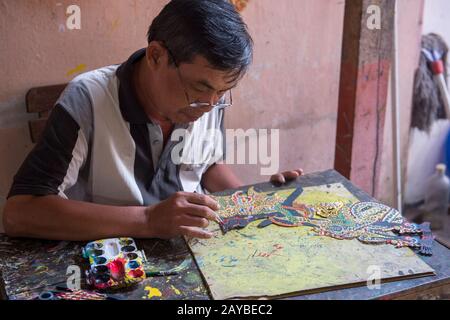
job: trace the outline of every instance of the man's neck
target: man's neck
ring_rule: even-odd
[[[133,72],[133,79],[135,91],[140,105],[144,110],[146,114],[152,121],[157,123],[161,125],[167,125],[167,123],[171,121],[161,113],[157,108],[153,101],[151,91],[144,88],[151,88],[149,71],[145,63],[145,55],[142,59],[135,64]]]
[[[147,67],[146,68],[144,57],[135,66],[133,72],[134,85],[140,106],[144,109],[144,111],[149,119],[160,126],[163,136],[163,143],[165,146],[168,141],[174,127],[173,123],[165,117],[158,111],[157,111],[152,99],[150,91],[141,88],[148,88],[152,86],[147,82],[150,82],[150,78]]]

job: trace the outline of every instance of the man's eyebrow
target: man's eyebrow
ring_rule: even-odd
[[[201,80],[197,81],[197,83],[202,85],[210,89],[215,91],[216,89],[206,80]]]
[[[202,85],[206,87],[211,90],[215,91],[219,91],[217,90],[206,80],[200,80],[198,81],[197,82],[197,83]],[[235,84],[231,87],[224,90],[219,90],[222,91],[227,91],[232,89],[236,87],[237,85],[237,83]]]

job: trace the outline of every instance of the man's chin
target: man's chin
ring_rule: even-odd
[[[188,124],[192,123],[196,121],[202,117],[192,117],[184,115],[182,116],[177,118],[175,122],[174,120],[174,123],[183,124]]]

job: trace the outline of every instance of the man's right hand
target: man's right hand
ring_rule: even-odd
[[[182,192],[177,192],[169,198],[155,205],[147,207],[145,212],[148,231],[151,236],[157,238],[167,239],[182,235],[190,237],[201,238],[212,238],[213,234],[203,229],[208,226],[210,221],[218,221],[214,211],[219,209],[218,203],[210,197],[201,194]]]

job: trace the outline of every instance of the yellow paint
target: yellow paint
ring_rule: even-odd
[[[112,22],[112,30],[115,30],[120,24],[120,20],[121,19],[117,18]]]
[[[67,76],[71,76],[77,73],[80,73],[86,70],[87,67],[86,64],[81,64],[76,67],[70,70],[66,73]]]
[[[38,266],[35,271],[38,273],[44,273],[48,271],[48,267],[46,266]]]
[[[148,293],[147,298],[150,299],[154,297],[161,297],[162,295],[162,294],[158,288],[154,288],[150,286],[146,286],[144,290],[149,292]]]
[[[171,286],[171,287],[176,294],[179,295],[182,293],[176,288],[172,285]]]

